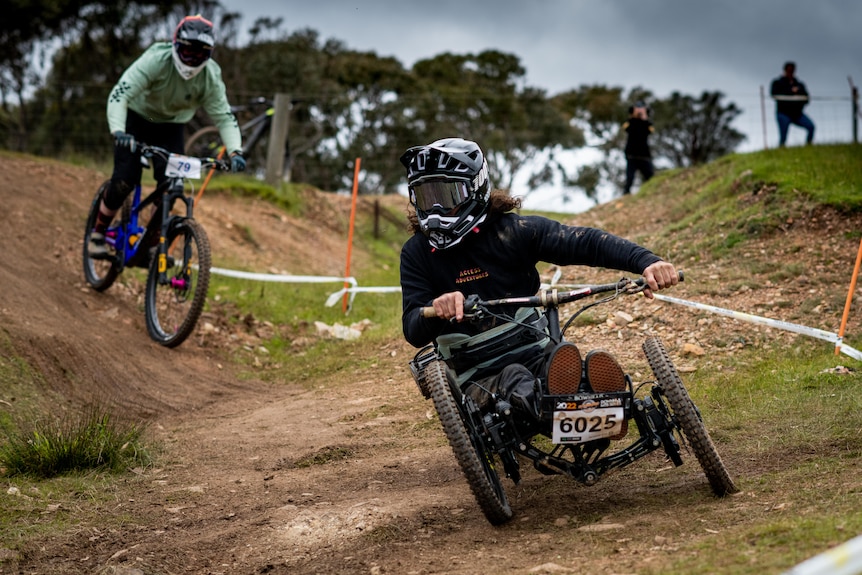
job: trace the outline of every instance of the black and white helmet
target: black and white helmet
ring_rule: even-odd
[[[199,15],[195,16],[187,16],[180,21],[174,33],[173,42],[173,58],[176,69],[185,80],[191,79],[201,71],[211,57],[215,42],[213,23]]]
[[[488,173],[488,166],[482,151],[475,142],[459,138],[445,138],[426,145],[409,148],[399,159],[406,168],[410,201],[416,210],[420,228],[434,248],[445,249],[458,244],[467,233],[483,222],[486,216],[491,189]]]

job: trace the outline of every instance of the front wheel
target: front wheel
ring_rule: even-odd
[[[698,412],[660,339],[652,336],[643,343],[643,350],[660,387],[673,413],[674,422],[682,431],[704,472],[714,493],[721,497],[734,493],[738,491],[719,455]]]
[[[92,202],[86,223],[83,241],[82,260],[85,279],[92,288],[98,291],[105,291],[113,284],[120,272],[120,266],[115,257],[111,257],[107,259],[94,259],[89,252],[90,234],[95,226],[103,196],[106,192],[111,181],[107,179],[99,188]],[[109,229],[115,229],[123,215],[119,211]]]
[[[171,226],[166,239],[167,255],[164,259],[158,255],[152,259],[147,280],[145,307],[147,329],[152,339],[167,347],[175,347],[181,344],[193,331],[205,304],[210,276],[211,260],[210,244],[202,226],[193,219],[182,219]],[[164,275],[160,274],[160,268],[164,269]]]
[[[444,363],[440,360],[429,363],[425,370],[425,380],[449,443],[479,505],[489,522],[494,525],[500,525],[510,520],[513,514],[499,476],[495,468],[493,452],[487,448],[466,411],[466,407],[456,399]]]

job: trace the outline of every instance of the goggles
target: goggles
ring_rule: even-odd
[[[213,49],[212,47],[198,42],[183,40],[176,40],[176,46],[177,54],[181,62],[189,66],[195,67],[201,65],[211,57]]]
[[[470,192],[467,182],[438,180],[418,183],[410,187],[414,204],[420,211],[429,212],[437,207],[448,211],[458,206],[470,198]]]

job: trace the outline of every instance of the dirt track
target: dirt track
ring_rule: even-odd
[[[43,373],[46,386],[73,406],[94,399],[113,402],[150,421],[157,439],[166,445],[161,467],[122,479],[113,494],[85,501],[69,514],[75,526],[0,563],[0,573],[96,573],[111,568],[138,569],[147,575],[190,573],[406,573],[576,573],[588,562],[592,573],[636,573],[682,548],[688,554],[715,530],[731,529],[755,509],[744,462],[734,461],[732,446],[718,446],[744,492],[728,500],[715,500],[694,462],[671,471],[657,454],[586,489],[566,478],[542,476],[528,467],[520,486],[505,483],[517,517],[508,526],[492,528],[478,510],[434,416],[432,406],[420,397],[405,365],[414,351],[399,339],[380,349],[377,364],[344,380],[320,381],[311,390],[288,382],[273,384],[237,378],[221,347],[200,346],[194,338],[171,352],[148,340],[136,291],[116,286],[102,295],[85,287],[80,269],[80,231],[91,196],[105,175],[64,165],[0,155],[0,195],[4,253],[0,267],[0,328],[12,347]],[[324,233],[302,261],[284,262],[282,254],[302,252],[302,238],[316,229],[256,203],[212,196],[203,203],[199,215],[213,243],[214,258],[245,258],[269,269],[338,275],[343,255],[341,241],[328,245]],[[683,367],[697,366],[698,358],[678,355],[684,343],[694,338],[674,321],[694,325],[691,317],[644,302],[627,311],[639,318],[653,313],[668,346]],[[598,326],[583,334],[593,345],[611,348],[638,370],[645,369],[630,332]],[[238,226],[259,226],[263,220],[268,230],[254,228],[255,237],[266,236],[270,251],[253,250],[236,239]],[[724,333],[735,328],[718,321],[698,327],[702,343],[712,327]],[[105,528],[104,515],[126,518]],[[780,334],[757,336],[790,341]],[[321,464],[301,465],[311,457]]]

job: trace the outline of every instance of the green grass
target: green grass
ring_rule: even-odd
[[[118,528],[135,520],[123,512],[118,504],[115,485],[116,475],[91,472],[76,472],[46,480],[40,480],[21,475],[5,479],[0,495],[0,548],[7,549],[24,550],[41,541],[72,529],[80,529],[81,523],[88,524],[95,521],[102,529]],[[5,564],[0,560],[0,569]]]
[[[706,542],[688,546],[684,541],[670,563],[643,572],[659,574],[708,573],[776,573],[862,532],[862,516],[857,512],[862,485],[857,479],[862,471],[862,400],[858,393],[862,377],[858,372],[839,374],[832,370],[838,364],[847,364],[848,358],[836,358],[820,346],[804,344],[790,351],[751,349],[721,359],[722,369],[701,369],[686,376],[688,388],[696,404],[701,408],[714,441],[721,446],[721,455],[743,492],[727,501],[727,511],[721,525],[711,527],[718,532]],[[704,529],[693,522],[691,530]]]
[[[705,166],[665,171],[646,184],[632,200],[647,206],[658,201],[670,208],[666,232],[653,243],[659,253],[674,251],[676,260],[733,257],[740,245],[751,239],[772,234],[795,221],[806,217],[818,206],[829,206],[847,213],[862,211],[862,145],[853,144],[787,148],[748,154],[736,154],[723,157]],[[688,238],[686,242],[680,242],[680,237]]]
[[[94,407],[82,412],[70,411],[60,417],[32,414],[3,422],[2,427],[3,440],[0,444],[0,467],[5,476],[25,475],[40,478],[50,478],[69,473],[92,470],[115,472],[121,472],[133,467],[146,466],[151,458],[142,440],[143,426],[118,420],[103,409]]]
[[[862,402],[859,395],[861,373],[838,374],[830,371],[837,364],[851,365],[852,359],[832,356],[830,346],[801,338],[794,349],[752,345],[714,357],[684,379],[742,493],[721,503],[685,493],[679,495],[681,537],[663,560],[638,567],[642,573],[777,573],[862,531],[862,518],[859,514],[862,438]],[[728,296],[762,274],[777,283],[802,274],[805,261],[786,268],[767,260],[742,257],[750,240],[774,233],[789,220],[805,216],[814,207],[827,204],[848,212],[862,211],[862,146],[845,145],[792,148],[726,157],[701,168],[662,172],[627,201],[651,203],[659,201],[670,208],[670,216],[654,247],[696,259],[727,258],[736,262],[723,271],[722,283],[703,282],[696,287],[704,293]],[[0,462],[9,476],[0,495],[0,546],[11,548],[72,526],[75,507],[98,508],[110,498],[115,476],[102,471],[119,471],[148,464],[154,448],[145,443],[142,427],[118,422],[107,410],[89,411],[78,417],[54,418],[41,392],[39,373],[11,351],[0,330],[0,427]],[[255,364],[254,377],[309,386],[348,374],[352,382],[376,368],[381,349],[401,337],[400,294],[359,293],[348,316],[342,312],[340,299],[334,307],[324,307],[325,298],[342,285],[266,283],[212,276],[207,310],[221,312],[237,330],[250,320],[272,324],[274,334],[263,341],[266,355],[238,346],[233,356],[238,363]],[[366,213],[357,220],[354,248],[370,253],[369,263],[351,270],[361,286],[398,286],[398,254],[405,235],[402,227],[386,222],[375,238],[371,218]],[[299,188],[275,190],[246,178],[229,176],[212,180],[211,192],[263,196],[293,213],[303,213]],[[357,341],[317,338],[314,322],[350,324],[368,318],[372,324]],[[293,464],[318,465],[355,456],[347,448],[311,453]],[[822,310],[820,299],[775,303],[798,308],[797,322]],[[714,535],[704,539],[699,510],[712,516]],[[825,304],[839,315],[844,296],[840,294]],[[641,505],[665,512],[666,503],[647,499]],[[737,342],[713,342],[720,351]],[[847,342],[858,348],[862,338],[853,335]],[[420,432],[438,422],[422,420]],[[587,323],[601,323],[601,318],[583,317]],[[112,524],[123,523],[124,517],[111,517]],[[34,415],[25,419],[13,414],[26,412]],[[22,419],[37,421],[29,427]]]

